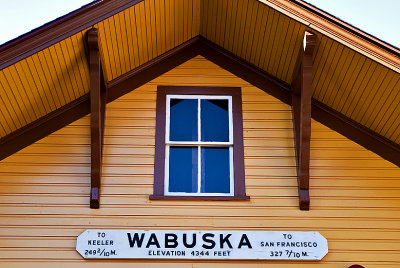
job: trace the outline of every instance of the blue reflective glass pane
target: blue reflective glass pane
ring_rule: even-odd
[[[229,148],[222,148],[215,147],[211,148],[201,148],[201,192],[206,193],[230,193],[230,169],[229,152]]]
[[[198,115],[197,116],[198,100],[194,99],[170,99],[170,141],[198,141],[197,121]]]
[[[201,141],[218,141],[225,142],[229,141],[229,123],[228,104],[228,100],[201,100]]]
[[[197,147],[170,147],[169,154],[169,192],[181,192],[192,193],[197,192],[198,176],[197,168],[198,162],[198,151]]]

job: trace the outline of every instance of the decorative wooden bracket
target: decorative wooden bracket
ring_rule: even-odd
[[[90,121],[91,135],[91,185],[90,204],[90,208],[99,208],[100,204],[100,188],[101,180],[102,158],[104,130],[105,111],[105,107],[107,95],[106,88],[100,63],[100,57],[98,41],[98,31],[95,27],[87,31],[88,56],[90,76],[90,107],[91,117]]]
[[[299,198],[299,206],[301,210],[309,210],[310,199],[309,194],[309,177],[310,155],[311,120],[311,92],[312,78],[313,52],[316,45],[316,35],[305,31],[304,37],[303,48],[300,53],[297,61],[298,71],[293,79],[292,92],[292,102],[293,116],[296,151],[297,171]]]

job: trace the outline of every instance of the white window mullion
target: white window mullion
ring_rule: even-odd
[[[166,130],[165,141],[167,144],[170,140],[170,101],[171,97],[169,96],[167,96],[166,105]]]
[[[169,162],[170,146],[167,145],[165,149],[165,165],[164,178],[165,176],[164,185],[164,193],[169,193]]]
[[[224,147],[233,146],[233,143],[229,142],[209,142],[185,141],[182,142],[178,141],[169,141],[171,142],[166,142],[166,145],[174,145],[193,146],[205,146],[220,147],[220,146]]]
[[[230,196],[234,195],[234,167],[233,160],[234,162],[233,147],[234,147],[233,140],[233,121],[232,96],[220,96],[198,95],[167,95],[166,111],[165,156],[164,191],[165,195],[188,196],[194,195],[199,196],[210,196],[214,195],[225,196]],[[169,192],[169,186],[170,180],[169,176],[170,156],[170,150],[171,146],[197,148],[198,152],[197,155],[198,159],[197,164],[197,184],[198,182],[197,192],[193,193]],[[229,149],[229,161],[230,193],[201,193],[202,177],[202,148],[207,147],[224,147]],[[197,99],[197,131],[198,139],[195,141],[170,141],[170,128],[171,120],[170,116],[171,104],[171,99]],[[209,100],[216,100],[214,99],[228,100],[228,117],[229,137],[229,141],[224,142],[210,141],[202,141],[201,103],[202,99]]]
[[[200,152],[201,148],[202,147],[198,146],[198,171],[197,169],[198,173],[198,184],[197,193],[200,193],[201,189],[201,150]]]
[[[232,102],[232,97],[229,97],[228,102],[228,114],[229,130],[229,142],[232,143],[233,143],[233,119]]]
[[[198,175],[198,186],[197,193],[200,193],[201,191],[201,148],[199,144],[198,149],[198,171],[197,169]],[[200,106],[201,102],[199,98],[198,101],[198,142],[201,142],[201,104]]]
[[[198,118],[198,142],[201,142],[201,110],[200,99],[196,100],[198,101],[198,116],[197,114]]]
[[[229,147],[229,163],[230,171],[229,169],[230,175],[230,192],[233,196],[234,194],[234,162],[233,147],[231,147],[233,146]]]

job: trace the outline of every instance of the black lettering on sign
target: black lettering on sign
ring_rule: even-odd
[[[242,236],[238,246],[238,248],[241,248],[243,246],[247,246],[248,248],[252,248],[252,246],[246,234],[242,234]]]
[[[230,249],[231,247],[232,249],[232,246],[229,240],[229,237],[233,234],[229,234],[224,237],[224,235],[222,234],[220,234],[220,247],[221,249],[224,248],[224,244],[226,243]]]
[[[134,233],[133,238],[132,238],[130,233],[127,233],[129,244],[132,249],[135,245],[136,242],[139,248],[143,245],[142,244],[144,239],[144,235],[146,234],[142,233],[140,239],[138,233]]]
[[[192,235],[192,242],[191,244],[187,243],[187,235],[185,232],[183,235],[183,243],[186,248],[191,248],[195,247],[196,243],[196,235],[194,232]]]
[[[176,234],[170,233],[166,233],[165,236],[165,248],[176,248],[178,245],[177,238],[178,238]]]
[[[156,233],[151,233],[150,237],[146,246],[146,248],[148,248],[152,245],[154,245],[158,248],[160,248],[160,246],[157,238],[155,234]]]
[[[209,245],[208,245],[204,243],[202,246],[203,248],[208,249],[213,249],[215,247],[216,243],[211,239],[208,238],[213,238],[214,236],[214,234],[210,233],[204,233],[202,237],[204,242],[209,243]]]

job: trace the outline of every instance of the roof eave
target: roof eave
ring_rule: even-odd
[[[110,102],[161,75],[195,56],[200,55],[278,99],[287,104],[291,105],[291,93],[290,85],[272,76],[255,66],[243,60],[221,47],[202,37],[198,36],[165,53],[145,64],[109,82],[107,86],[108,96],[107,102]],[[79,99],[28,125],[0,139],[0,161],[27,146],[89,113],[90,109],[89,93]],[[393,142],[352,120],[318,101],[313,98],[312,103],[312,118],[318,121],[377,154],[400,167],[400,145]]]

